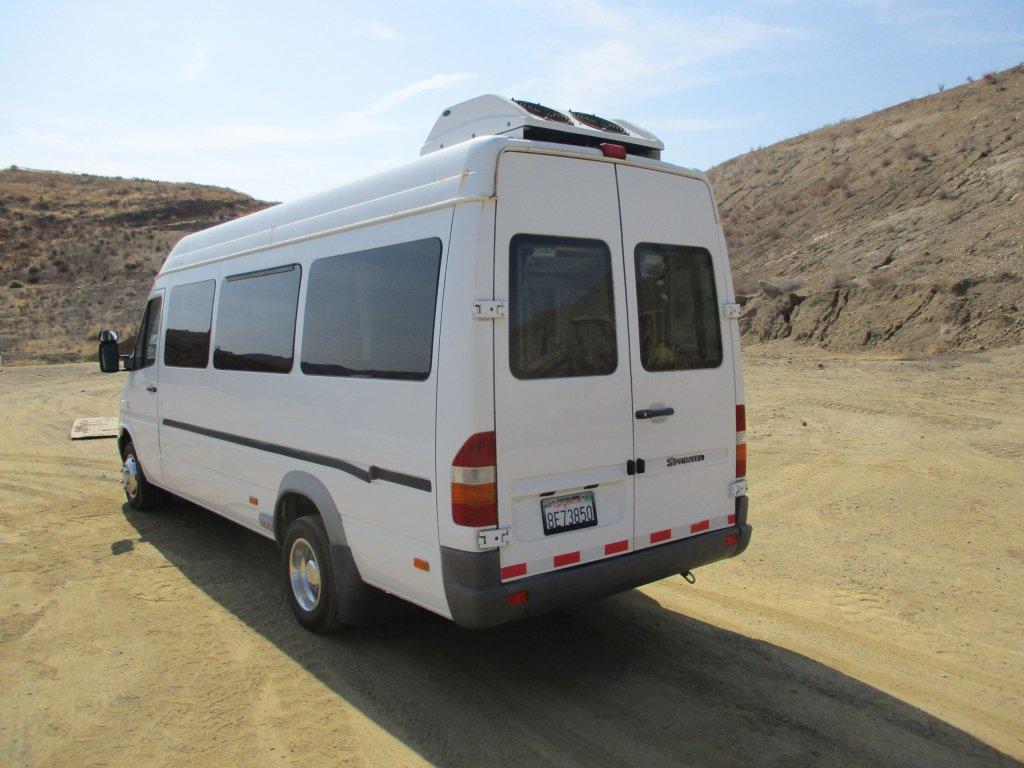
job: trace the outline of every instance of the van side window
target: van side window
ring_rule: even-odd
[[[640,243],[635,247],[635,262],[641,363],[647,371],[676,371],[718,367],[723,359],[719,314],[711,253],[702,248],[676,245]]]
[[[149,299],[136,341],[133,353],[134,363],[133,371],[153,365],[156,361],[160,327],[162,300],[160,296]]]
[[[438,237],[319,259],[311,264],[307,288],[300,369],[306,374],[328,376],[351,376],[392,379],[427,380],[431,369],[435,312],[442,244]]]
[[[215,287],[214,279],[188,284],[175,286],[170,293],[167,326],[164,349],[164,365],[177,367],[205,368],[208,361],[210,345],[210,335]]]
[[[510,242],[510,340],[510,371],[518,379],[536,379],[606,375],[613,373],[617,367],[616,333],[610,250],[604,242],[597,240],[518,234]]]
[[[297,264],[227,277],[222,283],[215,335],[214,367],[218,369],[280,373],[288,373],[292,367],[297,306],[301,269]]]

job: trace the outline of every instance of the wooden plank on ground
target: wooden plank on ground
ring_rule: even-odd
[[[117,416],[102,416],[98,417],[88,417],[75,419],[71,428],[70,436],[71,440],[117,437],[119,429],[119,421]]]

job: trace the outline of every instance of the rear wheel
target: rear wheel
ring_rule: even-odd
[[[308,515],[294,519],[285,534],[282,547],[282,565],[292,611],[301,625],[312,632],[323,633],[338,629],[341,625],[338,607],[338,598],[331,559],[329,541],[320,516]]]
[[[154,508],[159,503],[160,497],[159,489],[151,485],[146,478],[132,442],[128,442],[125,447],[122,470],[122,483],[129,506],[137,510],[145,510]]]

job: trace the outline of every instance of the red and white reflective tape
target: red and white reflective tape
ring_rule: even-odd
[[[550,557],[505,566],[500,569],[500,577],[503,582],[523,577],[529,575],[535,575],[579,564],[601,560],[608,557],[630,551],[631,547],[629,539],[620,539],[588,549],[571,551],[560,553]]]
[[[735,513],[729,515],[706,519],[694,522],[689,525],[653,531],[644,536],[638,537],[638,547],[644,547],[669,541],[681,539],[694,535],[735,525],[736,519]]]
[[[628,552],[632,549],[629,539],[622,539],[585,550],[577,550],[560,553],[550,557],[504,566],[500,568],[500,580],[504,582],[532,575],[536,575],[576,565],[604,559],[611,556]],[[639,538],[639,547],[645,547],[735,525],[736,519],[735,513],[729,515],[697,521],[687,526],[658,530]]]

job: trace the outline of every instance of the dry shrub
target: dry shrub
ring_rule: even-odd
[[[827,284],[828,289],[833,290],[837,290],[849,286],[851,279],[849,275],[841,273],[834,274],[828,279]]]
[[[894,279],[894,273],[890,270],[879,272],[868,275],[865,280],[870,287],[879,288],[890,285]]]

